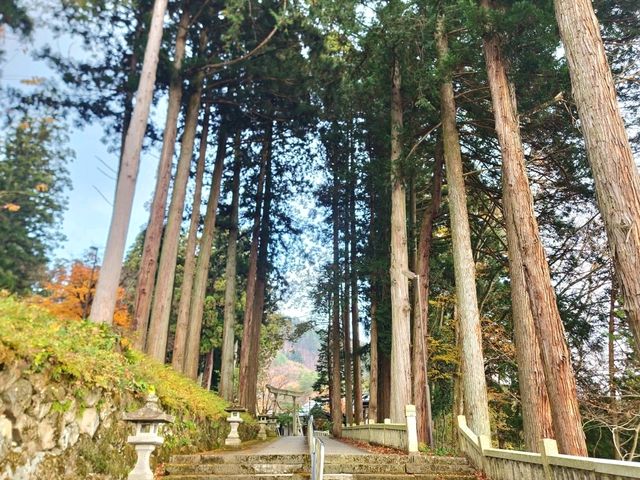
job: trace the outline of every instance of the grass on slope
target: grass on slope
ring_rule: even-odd
[[[220,418],[226,405],[223,400],[207,390],[201,388],[192,381],[130,347],[127,339],[121,336],[108,326],[94,324],[87,321],[67,320],[57,318],[41,308],[26,304],[12,297],[0,296],[0,364],[9,362],[16,356],[29,360],[33,371],[50,371],[54,379],[71,378],[86,388],[95,386],[112,391],[128,391],[134,393],[146,393],[153,388],[166,407],[174,411],[189,411],[192,415],[202,418]]]

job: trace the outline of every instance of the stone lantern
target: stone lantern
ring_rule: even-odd
[[[262,414],[264,415],[259,415],[258,420],[260,421],[258,421],[260,428],[259,432],[257,436],[260,440],[265,440],[267,439],[267,435],[266,428],[269,420],[269,416]]]
[[[267,429],[271,431],[274,435],[279,436],[279,432],[278,425],[277,416],[273,415],[271,415],[267,417]]]
[[[238,446],[242,443],[238,431],[239,426],[243,421],[239,414],[248,411],[244,408],[239,406],[230,406],[224,410],[231,415],[225,420],[230,424],[231,428],[230,432],[225,440],[225,445],[230,446]]]
[[[163,412],[158,405],[158,397],[154,394],[147,395],[146,404],[140,409],[131,413],[124,413],[123,420],[133,423],[136,429],[134,435],[128,437],[127,442],[134,445],[137,455],[137,462],[134,468],[128,475],[128,480],[153,480],[154,476],[150,466],[150,457],[155,448],[163,443],[164,438],[159,435],[159,428],[162,424],[173,423],[174,417]]]

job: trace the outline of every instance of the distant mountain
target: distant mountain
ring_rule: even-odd
[[[287,341],[283,347],[284,353],[289,360],[303,364],[309,370],[315,371],[318,358],[320,343],[318,336],[313,329],[308,331],[297,341],[293,343]]]
[[[315,331],[309,330],[297,342],[286,342],[282,349],[273,361],[267,372],[266,383],[279,388],[301,391],[311,393],[313,384],[316,379],[316,365],[318,358],[319,340]]]

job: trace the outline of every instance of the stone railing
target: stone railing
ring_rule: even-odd
[[[310,480],[323,480],[324,470],[325,446],[323,440],[317,437],[314,428],[313,417],[311,414],[308,419],[307,434],[308,446],[309,448],[311,469],[310,476]]]
[[[468,428],[465,416],[458,416],[458,428],[461,451],[475,468],[482,471],[492,480],[536,479],[545,480],[611,480],[636,479],[640,478],[640,463],[591,458],[559,454],[555,440],[545,439],[541,440],[541,453],[535,453],[492,448],[489,437],[483,436],[478,436]]]
[[[390,419],[385,419],[385,422],[381,424],[371,422],[359,425],[343,426],[342,433],[343,437],[374,444],[386,446],[413,453],[418,451],[418,446],[416,425],[415,406],[411,405],[407,405],[405,410],[406,414],[406,423],[391,423]]]

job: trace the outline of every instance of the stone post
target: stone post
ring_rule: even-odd
[[[551,465],[550,465],[548,457],[554,455],[558,455],[558,448],[556,440],[544,438],[540,443],[540,451],[546,480],[554,480],[555,477]]]
[[[482,467],[483,471],[486,475],[490,475],[491,469],[490,462],[485,452],[489,449],[491,449],[492,445],[490,437],[485,435],[478,435],[478,441],[482,456]]]
[[[406,405],[405,408],[406,423],[407,439],[407,449],[408,453],[417,453],[419,450],[417,431],[416,409],[415,405]]]
[[[298,437],[299,433],[299,428],[298,423],[299,425],[299,420],[297,408],[296,397],[292,395],[293,405],[292,421],[293,435]]]

